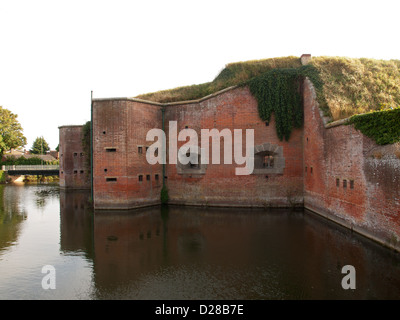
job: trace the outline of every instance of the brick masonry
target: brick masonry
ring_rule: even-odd
[[[63,126],[59,127],[59,160],[60,164],[59,183],[61,188],[66,189],[90,189],[90,167],[88,169],[86,157],[82,146],[83,130],[83,125],[74,125],[72,126]]]
[[[146,161],[146,148],[154,142],[145,140],[147,132],[154,128],[164,129],[167,141],[167,164],[165,168],[165,183],[169,192],[169,202],[173,204],[206,206],[281,207],[302,206],[394,249],[400,250],[400,160],[396,155],[400,149],[400,145],[379,146],[351,126],[339,123],[327,124],[317,104],[312,84],[306,79],[303,86],[304,104],[304,127],[293,131],[289,141],[280,141],[276,134],[274,118],[267,124],[259,118],[256,100],[245,86],[230,88],[200,100],[177,103],[161,104],[129,98],[93,99],[93,191],[94,209],[128,209],[159,204],[163,178],[163,166],[159,164],[151,165]],[[254,174],[239,176],[235,174],[236,163],[202,165],[200,171],[183,169],[176,164],[169,164],[169,121],[176,121],[178,133],[185,128],[195,130],[200,141],[201,129],[233,130],[242,128],[244,135],[245,129],[254,129],[255,150],[273,151],[281,166],[270,171],[256,170]],[[71,153],[72,148],[66,145],[77,143],[77,134],[74,130],[60,127],[60,153]],[[72,160],[64,163],[64,171],[72,175],[71,168]],[[60,177],[60,184],[73,184],[73,180]],[[223,142],[221,138],[221,160],[224,153]],[[186,142],[178,141],[178,148]]]
[[[369,237],[397,250],[400,250],[400,161],[395,151],[400,148],[399,144],[387,146],[380,146],[357,130],[351,125],[325,125],[316,101],[314,89],[307,79],[304,91],[304,111],[305,115],[304,130],[304,204],[305,208],[312,210]]]

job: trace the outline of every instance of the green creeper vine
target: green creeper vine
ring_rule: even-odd
[[[86,173],[91,167],[91,152],[90,148],[91,144],[90,137],[91,139],[91,131],[90,133],[91,127],[91,123],[92,122],[88,121],[83,125],[82,132],[82,146],[83,152],[86,157],[86,161],[85,165],[87,170],[86,169]]]
[[[168,190],[164,185],[161,190],[161,203],[164,204],[168,203],[169,198],[168,194]]]
[[[365,135],[373,139],[378,145],[392,144],[400,141],[400,107],[391,110],[377,111],[353,116],[348,119],[347,124],[354,124],[355,129],[359,130]]]
[[[298,68],[278,69],[274,69],[250,80],[246,84],[257,100],[258,104],[258,109],[260,117],[263,121],[270,121],[272,113],[274,113],[276,122],[276,129],[279,139],[288,141],[290,137],[293,128],[300,128],[303,123],[303,104],[301,94],[301,86],[302,80],[308,76],[313,83],[317,94],[317,99],[319,98],[320,107],[324,110],[324,101],[322,92],[323,84],[319,77],[318,71],[312,65],[309,65]]]

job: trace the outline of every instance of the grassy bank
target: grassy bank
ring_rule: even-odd
[[[321,106],[328,108],[333,120],[338,120],[354,115],[367,112],[395,108],[400,105],[400,60],[380,60],[361,58],[333,57],[312,57],[311,64],[318,71],[322,86],[321,94],[317,97]],[[197,99],[234,85],[244,85],[250,80],[274,69],[301,68],[300,57],[286,57],[256,60],[228,64],[214,80],[210,82],[139,95],[138,98],[162,103]]]
[[[0,184],[4,184],[6,181],[6,175],[4,171],[2,170],[0,170]]]

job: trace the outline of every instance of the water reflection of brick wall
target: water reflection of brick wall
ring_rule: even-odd
[[[60,250],[66,253],[77,254],[81,253],[91,257],[93,252],[93,213],[88,202],[90,191],[78,190],[71,191],[61,190],[60,193]]]
[[[340,298],[359,299],[395,296],[400,284],[398,266],[392,266],[389,252],[345,228],[338,228],[332,223],[310,213],[297,212],[283,209],[269,210],[206,208],[171,206],[163,211],[159,207],[155,207],[126,212],[97,212],[94,221],[94,281],[101,298],[117,298],[121,296],[127,298],[167,298],[197,297],[201,299],[215,298],[212,288],[218,288],[219,297],[235,299],[289,299]],[[341,287],[342,267],[349,264],[355,266],[357,273],[357,290],[345,290]],[[387,274],[382,274],[382,270],[388,270]]]
[[[115,283],[120,283],[127,279],[134,280],[146,274],[157,272],[159,268],[171,266],[201,263],[211,263],[219,266],[228,265],[245,265],[257,256],[252,251],[252,242],[257,240],[258,224],[253,222],[260,217],[253,216],[250,212],[247,216],[238,215],[236,219],[229,215],[230,211],[222,209],[210,209],[179,207],[172,206],[164,212],[158,207],[140,209],[133,212],[96,212],[94,223],[95,265],[96,282],[100,284]]]

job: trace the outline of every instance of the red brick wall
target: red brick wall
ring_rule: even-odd
[[[285,166],[283,174],[269,174],[235,175],[235,170],[238,166],[233,158],[233,164],[223,164],[223,143],[221,138],[221,164],[212,164],[210,159],[205,175],[178,175],[176,165],[168,164],[166,173],[169,196],[171,203],[203,205],[244,206],[292,206],[291,202],[302,203],[303,176],[302,141],[302,130],[298,129],[293,131],[289,142],[279,140],[276,134],[275,122],[272,117],[268,127],[259,117],[256,101],[247,88],[243,87],[226,91],[220,94],[200,102],[166,106],[166,132],[169,128],[169,121],[177,121],[178,132],[187,126],[196,131],[200,141],[201,135],[200,130],[216,128],[220,131],[226,128],[231,129],[233,139],[233,129],[242,129],[243,155],[245,154],[245,129],[254,129],[254,145],[269,143],[283,147],[283,155],[285,159]],[[184,142],[178,142],[178,149]]]
[[[399,247],[400,231],[400,160],[392,149],[378,146],[351,126],[343,125],[325,125],[316,101],[314,91],[307,80],[304,86],[304,105],[305,119],[304,128],[294,130],[289,141],[280,141],[276,135],[274,117],[268,126],[259,118],[256,101],[246,87],[233,88],[198,101],[165,105],[165,129],[168,144],[169,121],[177,121],[178,133],[187,126],[197,132],[200,145],[201,129],[243,129],[254,129],[255,145],[269,143],[282,148],[285,165],[282,174],[255,174],[243,176],[234,175],[238,164],[208,164],[204,174],[179,174],[176,164],[167,164],[165,175],[171,203],[197,205],[278,207],[304,203],[305,207],[392,247]],[[162,105],[131,99],[96,99],[94,103],[94,198],[95,208],[112,209],[137,207],[159,203],[162,183],[162,165],[147,164],[145,147],[154,143],[146,140],[146,134],[152,128],[162,128]],[[143,147],[142,154],[138,153],[138,145]],[[107,152],[106,148],[115,148],[115,152]],[[375,153],[385,155],[372,158]],[[221,157],[223,154],[223,144],[221,140]],[[178,148],[185,143],[178,141]],[[115,177],[118,181],[106,181]],[[139,174],[143,176],[142,182],[138,178]],[[156,182],[155,174],[160,178]],[[145,179],[148,174],[151,180]]]
[[[90,188],[90,168],[87,168],[86,162],[87,163],[82,146],[83,131],[82,130],[83,126],[63,126],[59,127],[59,153],[60,171],[59,178],[60,187],[65,188],[72,188],[85,189]]]
[[[390,246],[400,248],[400,160],[393,154],[394,146],[384,147],[376,145],[374,141],[365,136],[350,125],[338,125],[325,128],[314,94],[309,82],[307,80],[304,90],[304,110],[305,114],[304,135],[304,203],[306,208],[310,209],[366,235]],[[381,155],[380,159],[372,158],[374,153]]]
[[[103,100],[95,100],[93,107],[93,133],[94,143],[93,147],[94,159],[93,170],[94,174],[93,183],[95,208],[130,208],[159,203],[162,180],[162,165],[149,165],[146,161],[145,146],[149,146],[153,142],[146,142],[146,133],[153,128],[161,128],[161,107],[157,105],[146,104],[126,99],[107,99]],[[139,145],[143,146],[143,153],[139,154],[138,149]],[[139,181],[138,175],[143,175],[143,181]],[[113,148],[116,152],[107,152]],[[154,179],[157,173],[159,180]],[[150,175],[150,180],[145,179]],[[112,179],[117,181],[108,181]]]
[[[208,164],[204,175],[186,174],[178,174],[176,164],[166,164],[166,184],[168,188],[170,203],[200,205],[247,206],[287,206],[302,204],[303,180],[302,129],[294,130],[289,142],[279,140],[276,134],[274,118],[270,120],[269,127],[259,118],[256,101],[247,88],[235,88],[201,101],[179,104],[170,104],[165,107],[165,130],[168,143],[169,121],[177,121],[178,132],[187,126],[197,132],[200,146],[201,129],[230,129],[233,135],[233,129],[243,129],[243,142],[245,142],[245,129],[254,129],[255,145],[267,143],[282,147],[285,160],[285,167],[282,174],[258,174],[238,177],[235,173],[236,164],[233,156],[233,164],[215,164]],[[161,105],[140,102],[132,99],[96,99],[94,103],[93,121],[94,125],[94,194],[95,208],[127,208],[159,203],[162,180],[162,165],[148,165],[143,148],[143,154],[138,154],[138,145],[149,146],[154,142],[146,141],[146,135],[149,130],[155,128],[162,128],[162,109]],[[115,148],[117,152],[106,152],[106,148]],[[117,181],[107,182],[106,178],[116,178]],[[143,174],[143,181],[139,182],[137,177]],[[221,157],[223,154],[223,144],[221,140]],[[178,148],[185,143],[178,141]],[[243,154],[245,154],[245,143],[243,143]],[[154,180],[157,173],[159,180]],[[145,178],[150,175],[150,182]]]

